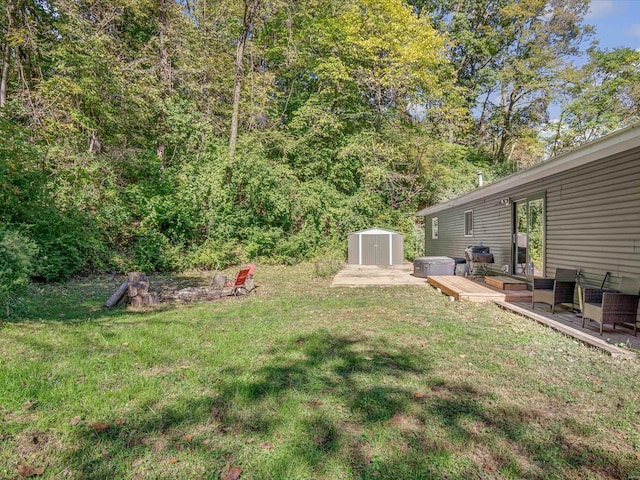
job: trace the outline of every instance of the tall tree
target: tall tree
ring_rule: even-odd
[[[640,52],[627,48],[621,48],[610,50],[602,50],[593,48],[588,51],[589,61],[578,69],[567,72],[565,90],[565,100],[554,128],[554,133],[551,139],[550,154],[555,155],[576,145],[591,141],[603,135],[640,120]]]
[[[489,148],[496,163],[512,159],[523,139],[535,140],[536,132],[548,121],[547,110],[559,87],[560,74],[570,60],[578,54],[582,44],[592,32],[591,27],[581,24],[589,5],[589,0],[488,0],[461,2],[454,0],[413,0],[413,4],[419,9],[433,12],[437,27],[451,36],[450,58],[457,71],[458,84],[466,89],[468,105],[476,116],[475,140],[477,145]],[[521,155],[527,155],[526,151],[521,151]]]
[[[170,93],[172,88],[172,81],[171,68],[167,44],[169,33],[169,9],[172,2],[168,0],[159,0],[158,5],[158,71],[160,83],[160,99],[165,100]],[[164,166],[165,160],[165,144],[161,136],[159,137],[156,152]],[[166,114],[161,106],[158,117],[158,123],[161,129],[165,126],[166,118]]]
[[[33,117],[35,108],[31,92],[35,82],[41,80],[46,66],[46,53],[55,40],[56,33],[52,26],[55,16],[55,9],[48,0],[2,0],[0,4],[0,10],[3,14],[0,18],[0,53],[2,60],[2,65],[0,77],[0,107],[7,105],[10,89],[18,96],[22,96]],[[13,88],[9,85],[13,79]]]
[[[265,64],[275,75],[272,117],[283,123],[284,128],[272,150],[286,160],[300,179],[325,178],[342,193],[377,196],[397,208],[415,201],[421,174],[416,150],[410,147],[412,137],[428,135],[428,130],[422,128],[451,107],[446,102],[447,94],[455,95],[451,72],[445,56],[444,38],[432,28],[427,18],[418,15],[407,4],[394,0],[337,1],[315,0],[303,5],[293,5],[267,24],[259,41],[266,43]]]
[[[234,79],[231,122],[229,145],[229,154],[232,161],[235,156],[236,146],[238,134],[238,124],[242,84],[244,73],[244,57],[246,44],[253,27],[259,10],[261,6],[261,0],[243,0],[243,8],[241,29],[240,34],[237,40],[237,44],[234,65]]]
[[[0,3],[0,7],[7,15],[0,17],[0,30],[3,34],[0,38],[0,51],[2,62],[2,66],[0,74],[0,108],[4,107],[7,99],[7,90],[10,64],[11,60],[12,50],[10,38],[13,29],[14,19],[14,7],[11,0],[5,0],[5,4]]]

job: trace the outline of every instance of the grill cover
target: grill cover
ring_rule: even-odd
[[[469,262],[474,263],[494,263],[494,258],[490,251],[489,247],[472,246],[465,249],[465,257]]]

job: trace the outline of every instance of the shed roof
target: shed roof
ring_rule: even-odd
[[[349,233],[348,235],[357,234],[372,234],[370,235],[379,234],[383,234],[387,233],[388,234],[392,234],[403,235],[402,233],[390,230],[374,227],[372,228],[363,230]]]
[[[417,212],[416,216],[425,216],[429,215],[487,197],[494,194],[563,172],[570,169],[596,162],[610,156],[635,148],[640,148],[640,122],[579,147],[566,153],[559,155],[541,163],[508,176],[450,200],[428,207]]]

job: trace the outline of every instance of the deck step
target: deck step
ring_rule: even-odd
[[[527,282],[519,280],[509,277],[505,276],[488,276],[484,279],[487,284],[502,290],[527,290]]]

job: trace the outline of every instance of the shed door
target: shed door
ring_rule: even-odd
[[[376,235],[362,235],[362,264],[367,265],[390,265],[390,236],[387,234],[378,234]]]

